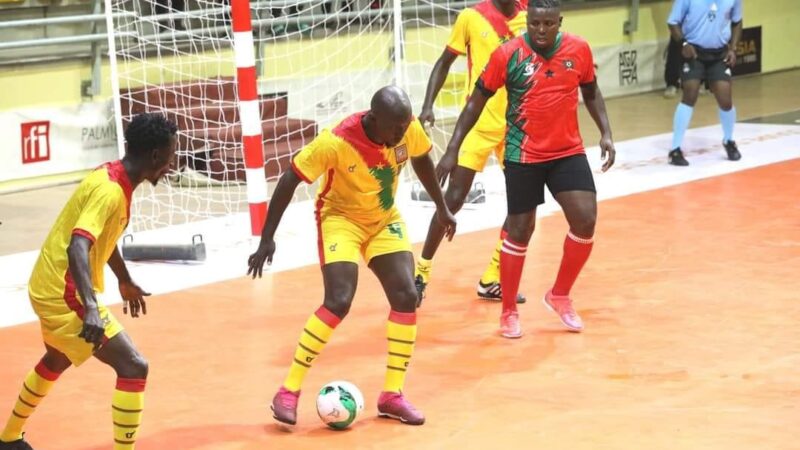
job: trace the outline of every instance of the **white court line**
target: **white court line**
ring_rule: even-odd
[[[788,125],[737,124],[736,137],[743,156],[739,162],[728,162],[720,144],[720,131],[718,126],[690,130],[685,139],[684,151],[691,166],[680,168],[666,165],[666,154],[671,142],[671,134],[664,134],[617,143],[617,164],[609,173],[595,175],[599,199],[604,200],[730,173],[768,164],[800,158],[800,127]],[[201,263],[128,263],[131,274],[140,285],[154,294],[166,293],[245,276],[247,257],[258,242],[249,237],[249,219],[245,213],[233,216],[136,234],[136,242],[190,242],[191,236],[200,233],[206,238],[207,260]],[[262,282],[270,282],[270,273],[286,270],[317,263],[316,230],[311,201],[294,203],[288,208],[276,237],[277,248],[274,263]],[[39,250],[0,256],[0,328],[36,320],[27,299],[26,284]],[[468,205],[457,215],[459,234],[500,227],[505,217],[505,199],[502,172],[494,165],[476,178],[486,186],[487,203]],[[430,204],[410,200],[411,184],[403,183],[398,192],[397,201],[407,223],[412,242],[423,242],[433,210]],[[101,297],[107,305],[120,302],[113,275],[106,267],[107,292]],[[539,216],[550,214],[559,207],[550,197],[539,210]],[[600,167],[599,149],[592,147],[587,151],[591,165],[596,169]],[[457,238],[453,245],[466,245],[468,241]],[[241,236],[241,240],[219,239],[225,236]]]

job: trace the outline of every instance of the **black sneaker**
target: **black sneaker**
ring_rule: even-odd
[[[14,441],[8,442],[0,441],[0,450],[34,450],[25,440],[23,435],[23,438]]]
[[[418,297],[417,306],[419,307],[422,301],[425,297],[425,292],[427,284],[424,281],[422,275],[417,275],[415,279],[415,286],[417,291]]]
[[[502,301],[502,291],[501,286],[499,282],[493,282],[485,284],[480,281],[477,290],[477,294],[480,298],[493,301]],[[521,304],[526,302],[526,299],[524,295],[518,293],[517,298],[517,303]]]
[[[668,156],[668,160],[669,164],[677,166],[688,166],[689,162],[685,158],[680,148],[675,148],[669,152]]]
[[[739,152],[737,144],[732,140],[727,141],[722,143],[727,154],[728,159],[732,161],[737,161],[741,159],[741,153]]]

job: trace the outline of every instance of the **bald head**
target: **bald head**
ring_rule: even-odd
[[[412,112],[412,106],[409,98],[403,90],[395,86],[387,86],[378,90],[371,99],[370,110],[367,115],[365,124],[368,135],[374,142],[390,147],[398,145],[409,126],[413,117]]]
[[[410,100],[405,92],[397,86],[385,86],[377,91],[372,98],[370,106],[372,111],[380,115],[387,114],[399,118],[404,118],[412,114],[412,108]]]

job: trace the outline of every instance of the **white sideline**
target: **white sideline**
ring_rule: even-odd
[[[739,162],[726,161],[720,142],[720,131],[718,126],[689,130],[683,148],[691,166],[683,168],[666,165],[666,155],[672,134],[664,134],[617,143],[617,164],[607,174],[595,174],[599,200],[604,200],[730,173],[768,164],[800,158],[800,126],[749,124],[737,124],[736,137],[743,156]],[[203,233],[207,247],[207,261],[200,263],[127,263],[134,278],[143,288],[157,295],[244,276],[247,256],[258,242],[249,237],[249,217],[244,214],[136,234],[135,242],[191,242],[191,235]],[[288,208],[276,237],[277,247],[274,263],[268,272],[277,272],[317,263],[316,232],[311,201],[294,203]],[[37,255],[39,250],[0,256],[0,328],[37,320],[27,300],[26,284]],[[487,203],[467,205],[458,215],[458,234],[500,227],[505,215],[505,197],[502,173],[497,166],[492,166],[477,178],[486,186]],[[411,184],[403,182],[398,193],[398,203],[406,220],[412,242],[422,242],[433,210],[430,204],[410,200]],[[102,297],[106,305],[120,302],[113,274],[106,268],[107,291]],[[599,150],[594,146],[587,151],[593,168],[600,168]],[[550,214],[559,207],[550,198],[540,209],[539,215]],[[452,246],[467,242],[457,237]],[[232,240],[229,236],[241,236],[240,240]],[[261,282],[271,282],[268,275]]]

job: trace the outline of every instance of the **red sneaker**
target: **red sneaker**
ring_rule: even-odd
[[[543,302],[548,309],[556,313],[559,317],[562,323],[566,326],[569,331],[577,332],[581,332],[584,327],[582,320],[575,311],[572,305],[572,300],[567,296],[561,296],[552,294],[552,290],[550,290],[544,295]]]
[[[519,321],[519,316],[517,311],[503,311],[500,320],[500,333],[502,337],[513,339],[520,338],[523,334]]]
[[[422,413],[406,400],[402,393],[390,392],[383,391],[380,395],[378,401],[378,416],[400,420],[403,423],[411,425],[424,425],[425,419]]]
[[[296,425],[297,415],[297,408],[300,392],[301,391],[293,392],[281,386],[279,390],[274,396],[271,407],[274,419],[280,422],[292,425]]]

